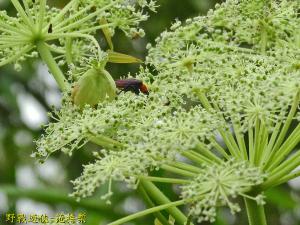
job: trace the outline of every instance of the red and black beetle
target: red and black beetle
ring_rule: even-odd
[[[122,91],[120,92],[124,91],[125,92],[130,91],[138,95],[140,92],[144,94],[148,95],[149,93],[147,86],[143,83],[143,81],[137,79],[131,78],[130,79],[126,79],[116,80],[115,83],[116,83],[116,87]]]

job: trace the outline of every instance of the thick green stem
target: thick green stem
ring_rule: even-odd
[[[89,138],[90,141],[100,146],[105,147],[109,149],[113,149],[116,150],[116,148],[119,148],[123,146],[121,143],[115,140],[103,135],[95,135],[91,134],[91,136]]]
[[[261,41],[260,46],[261,44],[260,48],[261,46],[261,53],[264,54],[265,54],[267,46],[268,37],[267,33],[264,26],[263,28],[262,26],[261,37]]]
[[[142,175],[138,177],[141,179],[146,180],[154,182],[166,183],[179,184],[188,184],[191,182],[188,180],[172,178],[157,177],[149,176],[142,176]]]
[[[194,162],[199,164],[200,165],[207,164],[211,164],[214,162],[209,159],[195,152],[191,151],[186,151],[182,153],[182,155]]]
[[[67,64],[71,64],[73,60],[72,59],[72,51],[73,53],[72,48],[72,46],[73,42],[72,37],[71,39],[70,37],[66,39],[66,52],[65,50],[66,54],[66,58]]]
[[[268,138],[268,130],[263,119],[260,122],[259,134],[260,138],[259,141],[260,141],[259,145],[257,149],[255,149],[256,153],[255,155],[256,157],[255,161],[257,166],[258,165],[262,163],[261,162],[263,158],[263,153],[266,148],[267,148]]]
[[[214,148],[221,154],[224,158],[229,159],[230,157],[228,153],[226,151],[215,139],[216,138],[211,137],[210,139],[209,137],[209,140]]]
[[[176,174],[186,177],[193,177],[197,176],[197,174],[183,169],[177,168],[173,166],[166,165],[162,165],[161,168],[162,169]]]
[[[164,208],[168,211],[168,212],[175,220],[178,224],[184,224],[187,220],[186,216],[175,206],[179,205],[184,204],[184,202],[178,201],[179,204],[177,204],[171,205],[172,203],[153,183],[149,181],[141,179],[140,182],[142,183],[140,183],[149,196],[150,197],[158,204],[163,206],[164,205],[168,205],[170,204],[171,207]]]
[[[158,212],[162,210],[181,205],[185,203],[184,200],[179,200],[179,201],[167,203],[167,204],[162,205],[145,210],[122,218],[118,220],[108,224],[109,225],[120,225],[130,221],[144,216],[147,215]]]
[[[139,186],[138,190],[141,195],[148,206],[152,208],[153,207],[155,207],[155,205],[148,195],[147,193],[142,186],[143,185],[139,185]],[[170,225],[168,221],[162,214],[163,213],[157,212],[153,213],[153,214],[160,222],[161,223],[164,225]]]
[[[233,123],[233,127],[235,132],[235,134],[239,148],[241,152],[241,154],[244,160],[248,160],[248,156],[245,142],[244,137],[241,131],[241,126],[239,121]]]
[[[263,155],[261,161],[261,166],[262,164],[264,168],[267,163],[268,159],[269,155],[270,157],[271,151],[275,143],[276,139],[278,135],[282,124],[281,122],[277,122],[277,124],[276,124],[273,132],[266,148],[264,152],[263,151]]]
[[[37,44],[37,48],[40,55],[42,59],[47,65],[49,70],[52,74],[61,90],[63,91],[67,89],[67,83],[63,74],[53,57],[49,49],[45,43],[44,42],[40,42],[38,43]]]
[[[224,142],[232,156],[236,157],[234,158],[239,158],[240,160],[241,156],[241,155],[238,147],[235,142],[233,137],[232,136],[231,132],[228,130],[226,131],[219,129],[219,132],[222,137]]]
[[[264,209],[265,208],[261,205],[257,205],[256,201],[246,198],[244,198],[245,203],[247,210],[248,219],[249,225],[267,225]]]
[[[260,120],[258,119],[256,119],[255,126],[254,144],[254,154],[252,159],[250,158],[251,163],[254,163],[252,164],[257,165],[256,161],[258,158],[259,151],[261,142],[260,129],[261,125],[260,124]]]
[[[204,143],[200,143],[196,145],[195,149],[196,151],[204,156],[209,159],[217,163],[221,163],[222,161],[222,159],[221,159],[213,153],[212,152],[211,150],[206,147]]]
[[[201,172],[201,169],[200,168],[193,165],[182,162],[178,162],[174,161],[175,162],[170,162],[169,165],[183,170],[190,171],[190,172],[195,173],[197,174]]]

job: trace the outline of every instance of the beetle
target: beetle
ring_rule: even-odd
[[[119,93],[120,93],[123,91],[125,92],[130,91],[138,95],[140,92],[144,94],[148,95],[149,93],[148,87],[143,83],[143,81],[136,79],[132,78],[128,78],[130,79],[126,79],[116,80],[115,83],[117,88],[121,90]]]

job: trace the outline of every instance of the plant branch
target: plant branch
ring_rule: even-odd
[[[32,32],[34,32],[33,24],[32,24],[23,8],[22,7],[18,0],[11,0],[11,1],[13,4],[15,8],[18,12],[22,18],[24,22],[25,22]]]
[[[127,222],[144,216],[150,214],[166,209],[170,208],[171,207],[175,207],[181,205],[185,203],[185,200],[178,200],[180,201],[172,202],[168,203],[163,205],[157,206],[143,211],[133,214],[130,215],[122,218],[118,220],[108,224],[109,225],[118,225],[123,224]]]
[[[253,199],[249,199],[245,197],[244,198],[244,199],[247,211],[249,225],[267,225],[266,219],[265,216],[264,207],[261,205],[257,205],[256,201],[252,200]]]
[[[62,91],[66,90],[68,86],[68,85],[62,72],[57,64],[54,59],[49,49],[45,43],[44,42],[40,42],[37,44],[37,48],[40,55],[42,59],[47,65],[49,69],[49,70],[54,77],[58,85]]]
[[[187,220],[186,216],[177,208],[175,207],[184,204],[186,204],[188,200],[182,200],[174,202],[172,202],[155,186],[152,182],[145,180],[141,179],[140,182],[140,183],[143,187],[149,196],[150,197],[158,204],[162,206],[169,206],[165,208],[162,209],[167,209],[168,213],[175,219],[178,224],[184,224]]]
[[[141,195],[146,203],[149,207],[155,207],[155,205],[153,201],[152,201],[147,193],[142,186],[143,185],[139,185],[138,190]],[[167,219],[163,216],[161,212],[156,212],[154,213],[153,213],[156,218],[159,219],[160,222],[164,225],[170,225],[170,224]]]

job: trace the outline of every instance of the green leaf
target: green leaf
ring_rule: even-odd
[[[103,29],[102,27],[102,31],[108,44],[110,49],[113,50],[114,48],[112,40],[112,36],[110,31],[108,27],[104,27]],[[100,24],[103,25],[107,24],[107,22],[105,18],[103,18],[100,20]]]
[[[121,53],[116,52],[112,51],[109,50],[108,53],[108,62],[115,63],[142,63],[143,61],[135,57]]]

